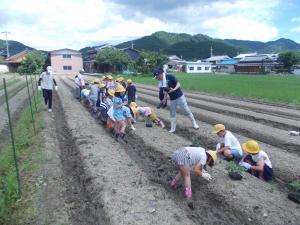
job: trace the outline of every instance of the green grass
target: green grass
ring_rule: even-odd
[[[37,186],[35,185],[37,174],[39,173],[41,152],[41,138],[38,131],[42,128],[37,125],[42,123],[41,113],[35,114],[35,118],[38,135],[34,134],[29,105],[21,114],[19,120],[15,122],[14,131],[16,143],[16,148],[20,173],[22,188],[22,198],[18,201],[18,192],[16,175],[13,158],[11,142],[10,137],[0,148],[0,220],[0,224],[8,224],[12,225],[17,224],[33,224],[33,221],[37,213],[37,209],[34,205],[34,197],[36,194],[36,190]],[[38,105],[39,107],[41,104],[41,98],[39,98]]]
[[[257,99],[274,102],[279,102],[295,104],[300,104],[300,97],[299,93],[300,89],[300,76],[287,76],[265,75],[247,75],[243,74],[229,75],[207,74],[195,74],[177,73],[173,73],[179,81],[183,89],[192,90],[228,96],[237,96],[246,98]],[[158,82],[157,80],[153,80],[151,76],[127,76],[136,83],[151,84],[157,86]]]

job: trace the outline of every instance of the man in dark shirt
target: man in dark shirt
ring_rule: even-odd
[[[136,98],[136,89],[135,85],[132,84],[132,80],[130,79],[128,79],[127,82],[127,86],[126,91],[128,98],[128,104],[129,106],[131,102],[135,102]]]
[[[195,120],[193,115],[187,104],[186,98],[185,97],[180,87],[180,83],[177,81],[176,77],[170,74],[166,74],[166,81],[167,85],[166,89],[169,95],[171,101],[170,106],[170,116],[171,128],[169,132],[173,133],[174,132],[176,131],[176,109],[178,105],[184,113],[186,115],[190,118],[192,122],[195,129],[198,129],[199,127]],[[153,73],[153,76],[158,80],[162,80],[163,78],[163,74],[164,70],[162,68],[158,68],[160,69],[156,69]]]

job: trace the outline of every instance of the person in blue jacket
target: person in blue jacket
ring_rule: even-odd
[[[166,74],[165,77],[167,86],[165,90],[167,91],[170,98],[170,118],[171,126],[170,133],[174,133],[176,130],[176,109],[178,105],[183,112],[183,113],[189,117],[192,122],[194,129],[198,129],[199,127],[189,107],[188,107],[186,99],[180,87],[180,84],[176,78],[176,77],[170,74]],[[153,77],[160,81],[164,79],[164,72],[163,68],[157,68],[153,73]]]

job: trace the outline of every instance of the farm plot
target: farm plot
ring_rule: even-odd
[[[210,137],[211,125],[201,122],[200,131],[194,131],[187,127],[189,123],[182,115],[178,116],[179,131],[175,134],[170,134],[165,130],[154,128],[146,128],[143,123],[137,123],[137,131],[130,133],[128,138],[129,143],[125,145],[119,145],[104,130],[74,98],[72,91],[74,85],[70,79],[63,77],[59,80],[64,89],[59,94],[65,113],[65,117],[70,128],[74,141],[83,156],[86,172],[93,177],[92,182],[93,190],[100,186],[101,191],[98,201],[102,202],[105,218],[109,218],[111,224],[115,224],[116,220],[121,219],[121,224],[128,224],[133,221],[144,224],[216,224],[296,224],[300,221],[297,205],[287,200],[285,191],[273,190],[272,186],[246,174],[242,182],[238,183],[233,183],[226,174],[224,161],[220,161],[216,168],[211,170],[215,179],[210,183],[193,177],[193,183],[195,194],[193,201],[193,210],[189,208],[179,192],[173,192],[168,189],[166,183],[168,179],[175,171],[169,159],[173,150],[181,146],[190,144],[192,137],[196,136],[201,140],[205,147],[212,147],[215,143],[215,139]],[[158,101],[153,96],[139,96],[142,101],[147,100],[147,104],[153,105]],[[160,110],[159,114],[165,121],[168,117],[167,110]],[[130,200],[128,205],[124,204],[124,191]],[[76,124],[78,120],[82,121],[79,128]],[[207,128],[207,132],[202,132],[203,127]],[[113,149],[117,146],[117,152]],[[152,196],[148,200],[146,196]],[[167,213],[162,217],[162,213]],[[129,166],[127,170],[125,165]],[[134,196],[130,195],[134,192]]]

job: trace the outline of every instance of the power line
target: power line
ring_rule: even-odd
[[[11,33],[7,31],[5,31],[0,33],[5,33],[6,39],[6,47],[7,53],[6,51],[7,57],[8,59],[10,55],[9,52],[8,42],[7,35]]]

